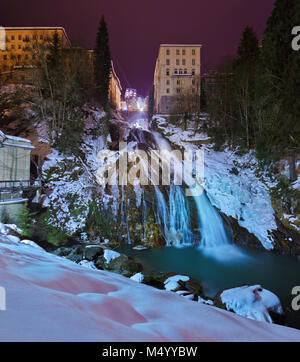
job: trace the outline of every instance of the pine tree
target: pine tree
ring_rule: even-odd
[[[49,52],[47,56],[47,63],[50,70],[56,70],[58,71],[62,64],[62,47],[61,40],[57,31],[55,31],[51,40],[50,39],[49,48]]]
[[[271,142],[269,146],[271,153],[275,147],[281,155],[286,153],[291,154],[290,161],[291,179],[293,179],[295,173],[291,171],[295,168],[293,153],[300,143],[299,128],[299,75],[300,53],[293,50],[291,45],[292,39],[292,28],[299,23],[300,15],[300,4],[299,0],[277,0],[266,27],[262,48],[262,67],[263,73],[261,76],[262,88],[262,94],[268,94],[269,100],[267,106],[268,112],[276,116],[265,125],[268,138]]]
[[[101,19],[96,39],[96,46],[94,52],[94,74],[95,82],[100,103],[101,103],[105,110],[108,104],[109,88],[110,79],[111,73],[111,58],[109,44],[109,36],[107,27],[104,16],[102,16]]]

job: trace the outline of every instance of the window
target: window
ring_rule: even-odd
[[[180,88],[177,88],[176,91],[178,95],[180,92]]]
[[[195,70],[193,68],[192,73],[192,75],[195,75]]]
[[[195,49],[192,49],[192,55],[195,55]]]
[[[192,59],[192,65],[195,65],[195,59]]]
[[[177,80],[177,84],[180,85],[180,80]]]
[[[187,74],[187,69],[184,69],[184,74]]]
[[[22,40],[22,36],[20,35],[18,35],[18,39],[19,41]]]
[[[166,84],[169,85],[170,84],[170,80],[168,80],[170,79],[166,80]]]
[[[11,49],[15,49],[15,45],[13,43],[11,46]]]
[[[6,62],[7,58],[7,55],[4,55],[4,59]]]
[[[192,85],[195,85],[195,79],[192,79]]]
[[[168,48],[166,51],[166,55],[170,55],[170,50]]]
[[[180,60],[178,59],[176,59],[176,65],[180,65]]]
[[[186,53],[184,48],[182,51],[182,55],[185,55]]]
[[[176,55],[180,55],[180,50],[178,49],[176,49]]]
[[[15,36],[13,34],[11,37],[12,42],[13,41],[15,40]]]
[[[166,71],[166,76],[169,76],[170,74],[170,70],[168,68]]]
[[[37,35],[33,35],[33,40],[37,40]]]
[[[19,53],[18,57],[18,61],[22,60],[21,59],[21,55]]]
[[[166,64],[169,65],[170,65],[170,59],[166,59]]]
[[[35,60],[36,56],[34,55],[32,55],[32,60]]]
[[[181,68],[179,71],[179,74],[182,74],[183,72]]]
[[[40,35],[40,40],[43,40],[43,35]]]
[[[18,49],[22,49],[22,47],[19,43],[18,48]]]
[[[182,59],[182,65],[186,65],[186,60],[184,59]]]
[[[28,54],[26,54],[25,57],[26,61],[28,58]]]
[[[170,92],[169,88],[167,88],[166,91],[167,94],[171,93]]]
[[[178,74],[178,70],[176,68],[174,71],[174,74]]]

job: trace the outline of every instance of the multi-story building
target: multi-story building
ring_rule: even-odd
[[[71,47],[70,41],[66,33],[64,28],[60,27],[0,27],[1,33],[0,62],[0,73],[8,79],[12,76],[13,72],[22,69],[35,67],[38,61],[37,50],[43,46],[46,51],[49,44],[55,32],[57,32],[60,38],[61,47],[67,49]]]
[[[174,107],[176,100],[185,90],[189,90],[200,95],[200,89],[199,84],[201,64],[200,58],[201,54],[201,44],[161,44],[160,47],[155,69],[154,80],[154,111],[157,113],[169,113]]]

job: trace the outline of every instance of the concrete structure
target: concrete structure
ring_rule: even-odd
[[[20,78],[19,81],[24,81],[26,76],[25,69],[35,68],[38,63],[38,51],[44,49],[46,53],[55,32],[57,32],[60,38],[62,48],[70,48],[71,44],[64,28],[60,27],[1,27],[1,36],[2,40],[0,50],[0,72],[4,81],[8,81],[13,77],[15,82],[16,74]]]
[[[109,99],[111,103],[117,110],[121,110],[121,97],[122,87],[119,79],[116,74],[114,67],[113,61],[111,61],[111,74],[109,88]]]
[[[28,200],[25,196],[26,191],[33,190],[37,190],[40,186],[40,182],[30,180],[30,158],[31,152],[34,148],[29,140],[17,137],[9,136],[0,131],[0,222],[5,221],[6,217],[11,222],[16,222],[17,216],[25,202]]]
[[[154,81],[154,111],[157,113],[168,113],[172,111],[176,98],[186,90],[191,90],[191,92],[198,92],[200,97],[200,87],[196,85],[197,79],[200,79],[201,59],[201,44],[161,44],[155,68]]]

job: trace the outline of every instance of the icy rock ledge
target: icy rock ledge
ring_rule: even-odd
[[[215,297],[215,303],[222,303],[228,311],[232,311],[237,314],[245,317],[251,319],[263,322],[274,323],[270,314],[272,312],[276,315],[283,316],[283,310],[279,298],[273,293],[265,289],[261,285],[248,286],[244,286],[225,290]]]

